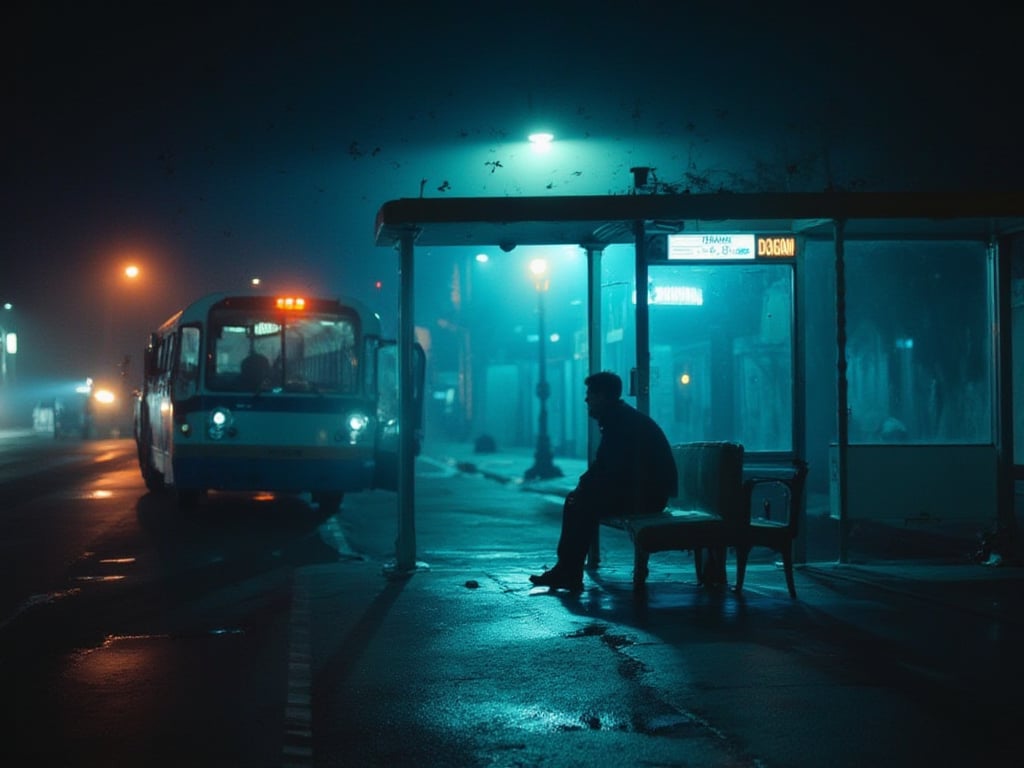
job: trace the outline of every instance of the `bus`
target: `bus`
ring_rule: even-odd
[[[377,488],[396,490],[399,416],[397,343],[382,338],[380,318],[357,300],[217,293],[205,296],[177,312],[151,333],[144,354],[143,384],[136,397],[134,430],[141,476],[150,492],[172,491],[181,509],[194,509],[208,491],[266,492],[309,495],[322,514],[337,512],[346,493]],[[416,420],[414,441],[418,452],[421,437],[424,352],[414,344],[413,383]]]

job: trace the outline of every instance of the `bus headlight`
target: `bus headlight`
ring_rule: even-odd
[[[219,406],[211,411],[208,418],[208,434],[211,439],[218,440],[222,439],[227,434],[233,434],[233,417],[230,410]]]
[[[360,441],[367,432],[370,424],[370,417],[365,413],[358,411],[349,413],[346,419],[347,435],[348,442],[353,445]]]

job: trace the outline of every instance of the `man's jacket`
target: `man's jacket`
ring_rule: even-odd
[[[620,399],[598,420],[601,436],[595,459],[581,478],[576,492],[585,503],[599,505],[602,515],[651,514],[662,510],[669,499],[677,495],[678,485],[677,471],[668,439],[657,423]]]

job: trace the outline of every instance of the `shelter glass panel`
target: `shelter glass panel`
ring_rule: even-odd
[[[743,444],[747,452],[790,452],[793,447],[793,266],[788,263],[651,265],[648,289],[650,325],[651,376],[650,412],[673,442],[732,440]]]
[[[630,373],[636,364],[635,250],[633,244],[615,244],[607,247],[602,254],[600,283],[601,319],[601,369],[616,372],[624,381],[624,398],[635,407],[635,393],[629,389]]]
[[[850,443],[991,444],[994,438],[993,403],[994,306],[992,256],[984,242],[848,242],[846,248],[847,343],[846,347]]]

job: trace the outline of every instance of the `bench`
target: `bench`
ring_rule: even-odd
[[[633,585],[636,590],[644,590],[649,572],[650,554],[666,551],[689,551],[693,553],[697,582],[703,585],[722,585],[726,584],[725,561],[727,549],[734,548],[737,558],[736,591],[742,590],[750,551],[756,547],[768,547],[781,554],[790,596],[795,597],[792,549],[802,510],[804,481],[807,473],[807,463],[796,459],[789,466],[767,470],[759,467],[744,477],[744,450],[741,444],[729,442],[693,442],[671,446],[678,473],[679,491],[663,511],[655,515],[640,515],[603,519],[602,524],[626,531],[632,541],[634,552]],[[766,484],[780,484],[786,489],[788,516],[771,518],[769,504],[765,510],[770,514],[750,517],[754,490]]]
[[[649,571],[648,564],[651,554],[664,551],[693,551],[698,584],[724,583],[724,553],[727,548],[736,546],[749,519],[749,492],[743,484],[743,445],[727,442],[692,442],[671,446],[677,469],[679,491],[662,512],[654,515],[637,515],[602,519],[603,524],[627,532],[634,546],[633,584],[635,589],[644,589]],[[703,559],[705,549],[711,554],[706,568]]]

